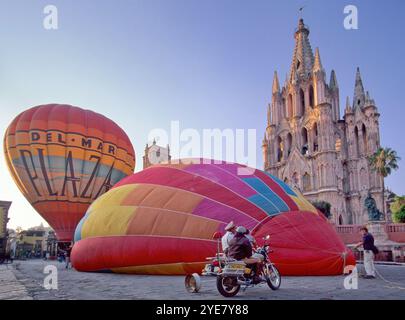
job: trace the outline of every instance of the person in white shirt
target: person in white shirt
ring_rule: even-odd
[[[225,234],[222,238],[222,249],[225,254],[227,254],[227,253],[229,246],[230,241],[232,240],[236,232],[236,226],[232,220],[225,228],[226,233]]]

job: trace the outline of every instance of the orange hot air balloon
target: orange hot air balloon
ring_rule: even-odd
[[[68,105],[53,104],[34,107],[18,115],[9,126],[4,137],[4,152],[9,169],[20,190],[31,204],[54,229],[60,241],[68,241],[72,240],[75,228],[93,200],[110,189],[113,185],[134,171],[135,163],[134,149],[128,137],[122,129],[111,120],[97,113]]]

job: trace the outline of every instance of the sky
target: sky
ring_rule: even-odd
[[[332,68],[336,71],[340,91],[341,109],[343,113],[345,97],[349,95],[352,101],[356,68],[360,66],[364,86],[375,100],[381,114],[380,127],[382,146],[393,148],[405,160],[405,143],[401,132],[405,111],[403,103],[405,56],[403,12],[405,8],[405,1],[306,0],[296,1],[244,0],[33,0],[0,0],[0,133],[4,133],[10,122],[21,112],[33,106],[49,103],[67,103],[96,111],[112,119],[126,131],[135,148],[137,159],[136,170],[141,170],[143,151],[151,130],[158,128],[169,130],[171,121],[179,121],[181,129],[192,128],[199,130],[215,128],[224,129],[257,129],[257,167],[262,168],[261,142],[266,124],[266,108],[270,100],[273,74],[277,69],[282,83],[290,67],[294,44],[293,33],[299,18],[298,8],[305,5],[303,17],[310,30],[310,39],[313,49],[319,46],[322,62],[328,76]],[[18,190],[6,168],[4,157],[0,155],[0,200],[13,201],[9,214],[11,228],[36,226],[43,221]],[[405,194],[405,166],[401,160],[399,170],[386,179],[386,186],[398,194]],[[359,17],[359,30],[346,30],[343,25],[345,15],[343,11],[346,5],[357,5]],[[44,7],[51,4],[58,8],[58,30],[47,30],[43,27]]]

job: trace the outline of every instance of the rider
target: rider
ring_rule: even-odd
[[[255,238],[252,236],[249,229],[247,229],[246,232],[245,237],[248,238],[248,239],[250,242],[253,248],[255,248],[257,245]]]
[[[225,228],[226,233],[225,234],[222,238],[221,243],[222,241],[222,249],[225,254],[229,253],[228,252],[230,242],[234,236],[236,232],[236,227],[233,221],[231,221]]]
[[[253,265],[255,272],[254,282],[260,282],[260,277],[257,275],[258,265],[261,261],[260,258],[252,257],[252,246],[250,241],[245,235],[246,231],[246,227],[240,226],[236,228],[236,233],[230,242],[228,252],[229,257],[233,258],[237,260],[243,260],[247,264]]]

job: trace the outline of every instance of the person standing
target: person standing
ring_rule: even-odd
[[[361,246],[363,246],[364,252],[364,265],[366,273],[365,277],[363,278],[370,279],[374,279],[376,274],[375,269],[374,260],[375,256],[378,252],[377,248],[374,244],[374,238],[371,233],[369,233],[367,228],[363,226],[360,230],[363,240],[355,245],[355,249]]]
[[[72,248],[72,244],[70,244],[66,251],[65,255],[66,269],[69,269],[71,267],[71,263],[70,258]]]
[[[236,232],[236,227],[233,221],[231,221],[225,228],[226,233],[225,234],[222,238],[221,241],[222,245],[222,249],[225,254],[227,254],[229,247],[230,242],[233,238]]]

